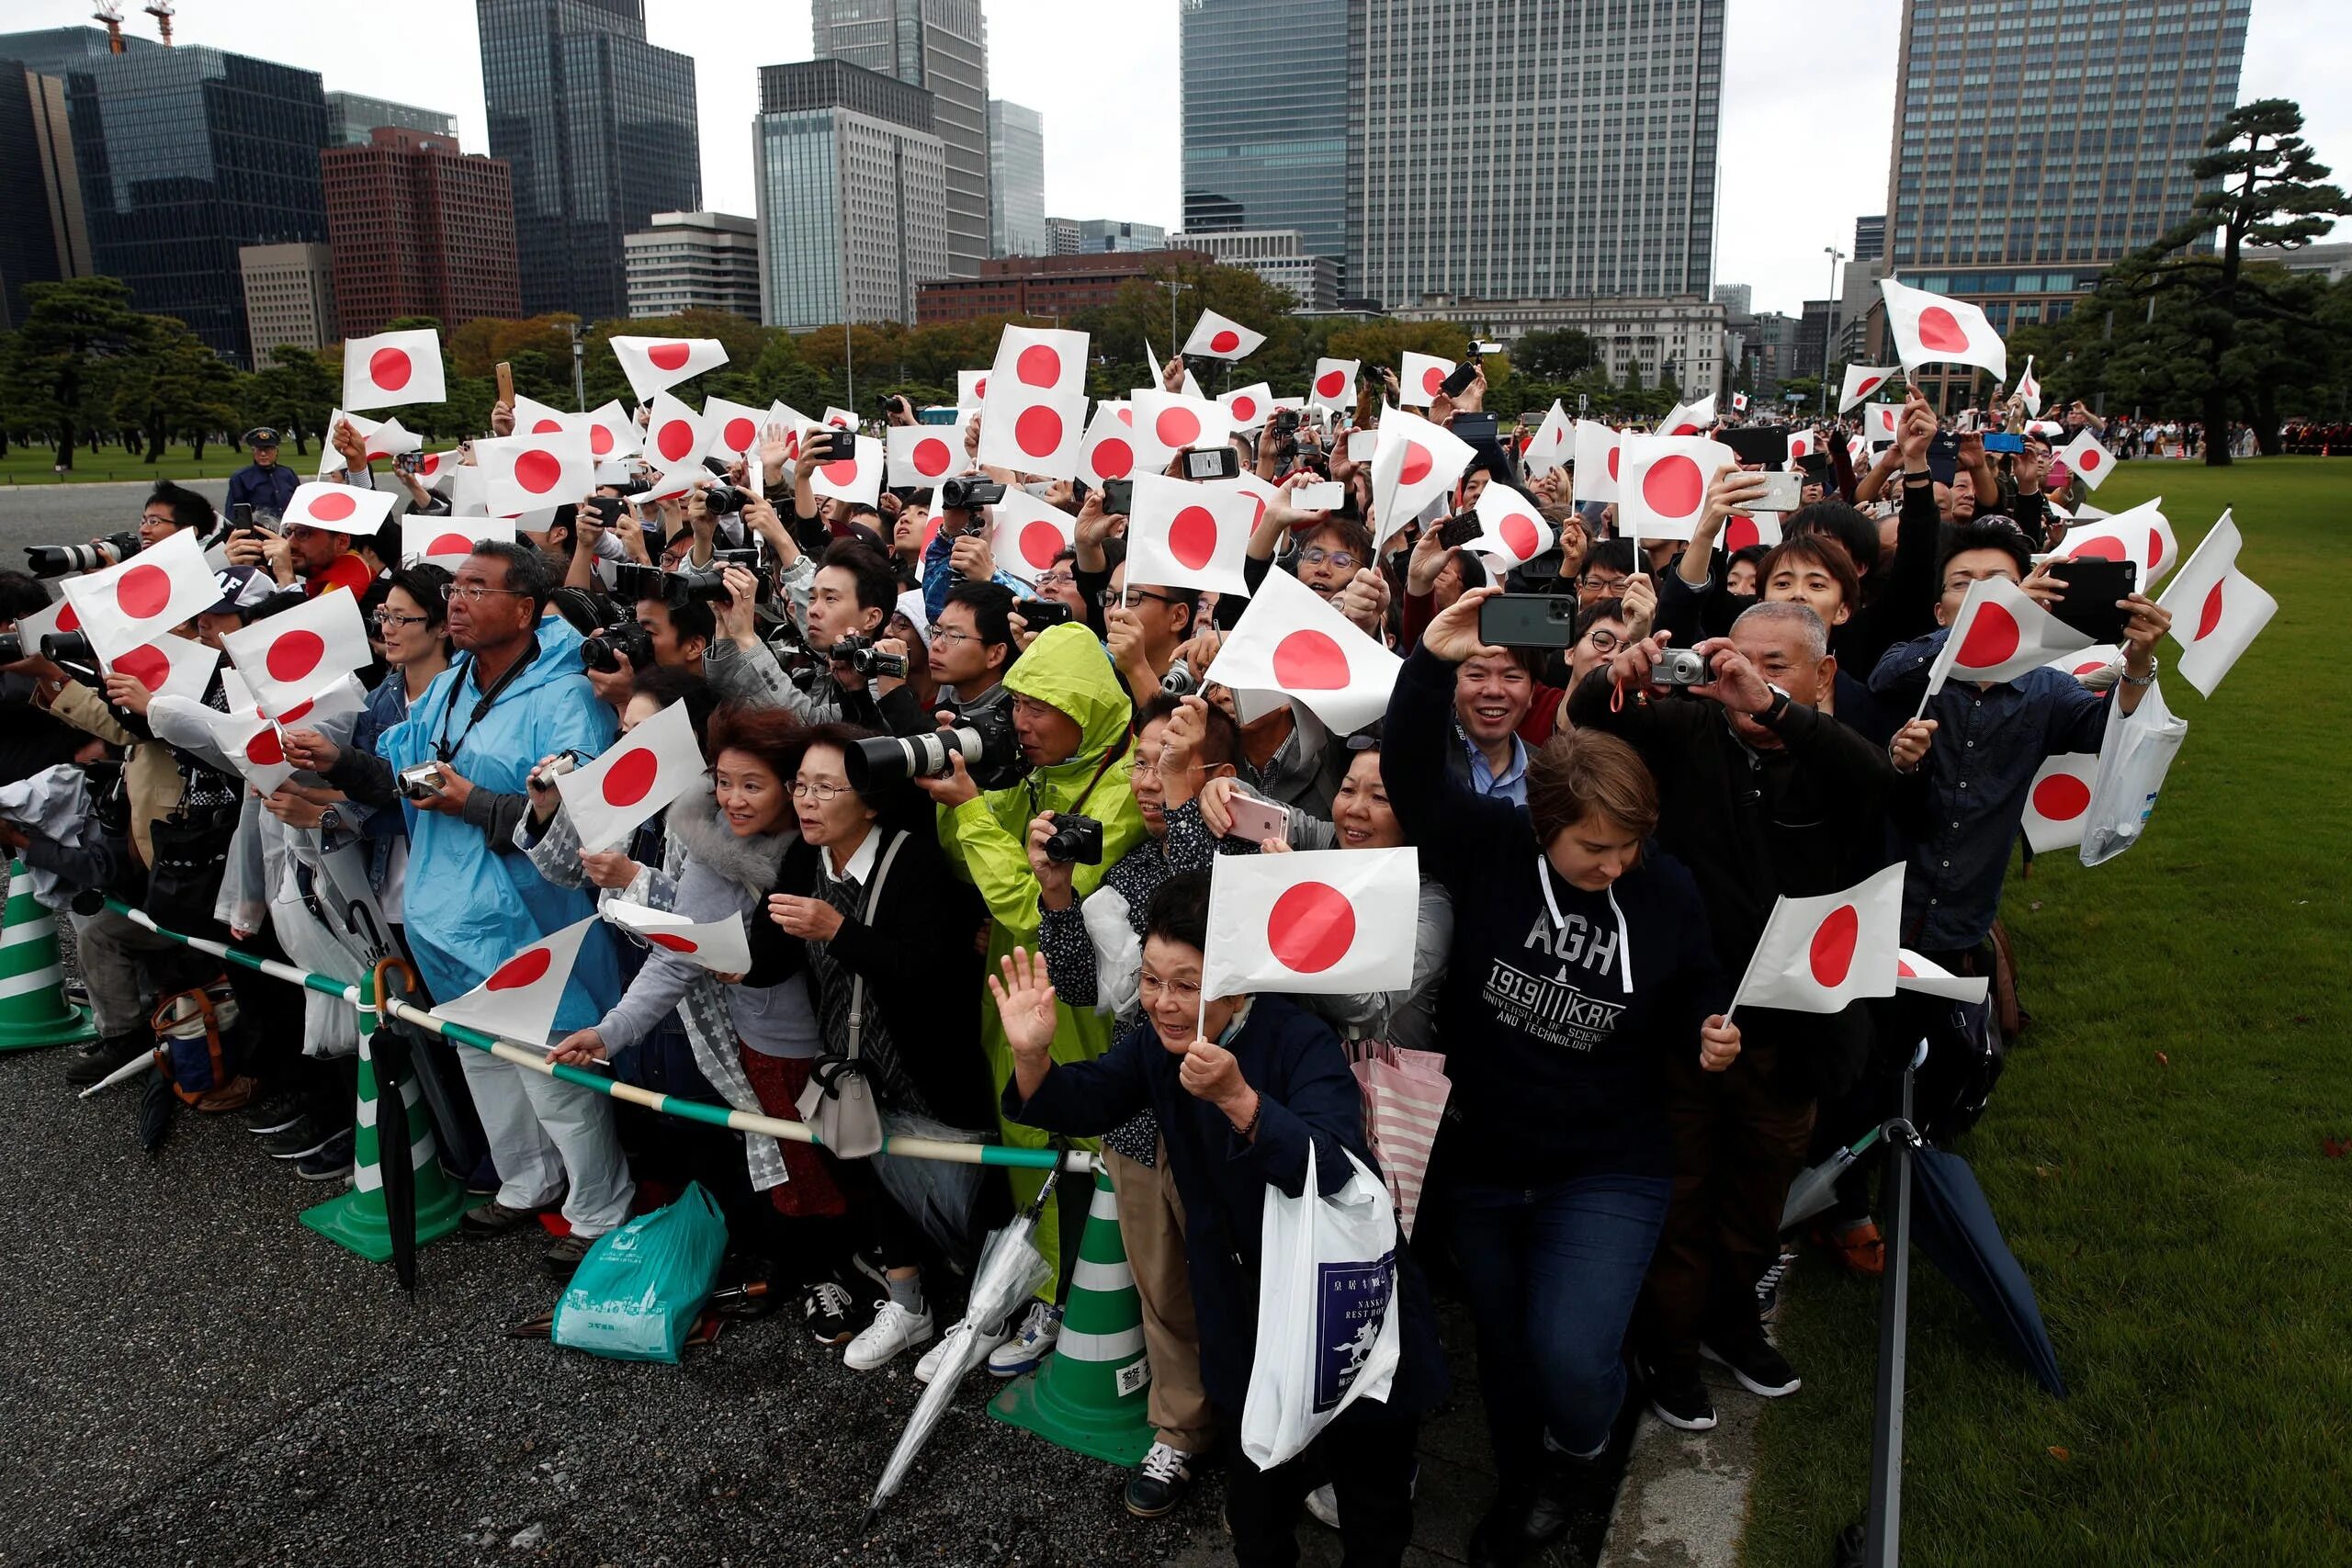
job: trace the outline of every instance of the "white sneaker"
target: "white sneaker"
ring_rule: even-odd
[[[882,1366],[900,1353],[932,1338],[934,1322],[928,1311],[913,1312],[893,1299],[886,1298],[878,1303],[873,1320],[852,1341],[843,1354],[844,1364],[853,1371],[869,1371]]]
[[[957,1324],[951,1326],[919,1361],[915,1369],[914,1376],[918,1382],[927,1384],[935,1377],[956,1330],[965,1325],[960,1319]],[[993,1333],[976,1336],[977,1348],[973,1354],[983,1358],[1005,1341],[1007,1335],[1001,1330]]]
[[[1012,1378],[1038,1369],[1051,1354],[1061,1331],[1063,1309],[1040,1301],[1033,1301],[1016,1335],[989,1354],[987,1365],[992,1374],[1001,1378]]]
[[[1310,1492],[1306,1500],[1306,1506],[1310,1515],[1326,1527],[1335,1530],[1340,1527],[1334,1486],[1327,1483]]]

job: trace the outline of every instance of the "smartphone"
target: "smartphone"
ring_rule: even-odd
[[[510,362],[496,363],[494,369],[499,401],[511,408],[514,405],[514,393],[513,375]]]
[[[620,497],[590,496],[580,503],[582,509],[594,514],[596,524],[608,528],[619,525],[625,510],[625,502]]]
[[[1736,426],[1713,432],[1713,438],[1730,448],[1742,463],[1760,463],[1777,468],[1787,460],[1789,427],[1785,425],[1765,426]]]
[[[2137,564],[2132,561],[2088,557],[2054,562],[2051,574],[2064,584],[2064,596],[2052,610],[2056,618],[2101,644],[2120,642],[2130,616],[2116,602],[2137,591]]]
[[[1290,812],[1287,807],[1237,793],[1228,797],[1227,807],[1233,823],[1227,836],[1254,843],[1269,840],[1286,840]]]
[[[1458,548],[1481,536],[1485,531],[1483,519],[1474,509],[1446,518],[1436,525],[1441,542],[1450,548]]]
[[[1106,513],[1116,515],[1126,515],[1131,512],[1134,484],[1133,479],[1108,479],[1102,487],[1102,507]]]
[[[1288,504],[1298,510],[1316,512],[1338,511],[1346,505],[1346,486],[1339,481],[1327,481],[1298,486],[1289,493]]]
[[[1988,453],[2020,454],[2025,448],[2022,435],[2001,433],[1987,433],[1983,437],[1984,449]]]
[[[1479,636],[1481,642],[1506,647],[1565,649],[1574,646],[1578,601],[1574,595],[1525,595],[1503,594],[1484,601],[1479,607]]]
[[[243,529],[252,526],[254,509],[250,503],[236,503],[231,508],[232,529]]]
[[[1347,436],[1347,456],[1352,463],[1364,464],[1373,461],[1376,450],[1378,438],[1376,430],[1351,431]]]
[[[1448,429],[1460,439],[1469,443],[1496,442],[1499,440],[1499,416],[1489,412],[1465,412],[1454,414]]]
[[[1475,379],[1479,370],[1479,364],[1473,357],[1459,364],[1441,383],[1440,391],[1448,398],[1458,397]]]
[[[420,470],[422,452],[412,452],[396,456],[393,460],[395,472],[402,474],[414,474]]]
[[[1759,473],[1748,476],[1765,481],[1766,488],[1760,495],[1747,502],[1748,511],[1784,513],[1796,510],[1801,503],[1801,489],[1805,477],[1796,470]]]
[[[1182,478],[1196,481],[1232,479],[1239,475],[1238,457],[1231,445],[1221,445],[1214,448],[1189,450],[1182,454]]]

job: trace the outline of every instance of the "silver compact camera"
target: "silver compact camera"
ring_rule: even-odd
[[[1690,649],[1668,648],[1661,650],[1659,659],[1652,671],[1652,684],[1658,687],[1687,687],[1705,683],[1712,678],[1705,660]]]
[[[424,800],[441,794],[446,787],[447,777],[438,762],[425,762],[400,770],[396,773],[396,786],[401,795],[413,800]]]
[[[555,788],[558,777],[576,770],[582,759],[578,751],[567,750],[552,758],[548,763],[532,774],[529,780],[530,786],[542,791]]]

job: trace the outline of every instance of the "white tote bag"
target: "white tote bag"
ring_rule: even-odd
[[[1260,1469],[1271,1469],[1299,1454],[1339,1413],[1358,1398],[1385,1401],[1399,1360],[1396,1255],[1397,1230],[1389,1190],[1360,1160],[1349,1156],[1353,1169],[1347,1186],[1327,1199],[1317,1190],[1314,1148],[1310,1142],[1305,1185],[1295,1200],[1271,1186],[1265,1197],[1256,1352],[1240,1434],[1244,1453]]]
[[[2085,866],[2095,866],[2123,852],[2141,837],[2173,760],[2185,740],[2188,724],[2171,714],[2157,687],[2152,683],[2132,713],[2111,710],[2103,739],[2090,803],[2086,812],[2079,857]]]

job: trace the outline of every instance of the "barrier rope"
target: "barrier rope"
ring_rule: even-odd
[[[247,968],[344,1000],[356,1009],[373,1005],[379,1013],[532,1071],[678,1119],[821,1146],[822,1141],[808,1125],[652,1091],[581,1068],[549,1060],[545,1050],[436,1017],[428,1010],[389,993],[365,998],[358,985],[311,973],[221,943],[165,929],[143,911],[110,897],[107,905],[154,934]],[[1052,1150],[923,1138],[886,1136],[882,1155],[987,1166],[1046,1169],[1060,1162],[1069,1170],[1091,1173],[1096,1168],[1094,1156],[1079,1150],[1061,1156]]]

